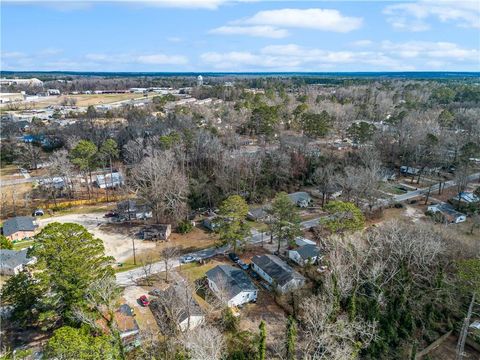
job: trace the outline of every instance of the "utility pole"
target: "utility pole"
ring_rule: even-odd
[[[459,338],[456,349],[456,355],[455,360],[462,360],[464,357],[464,349],[466,340],[468,333],[468,329],[470,325],[470,321],[473,310],[473,308],[475,301],[475,291],[472,295],[472,297],[468,310],[466,317],[465,317],[463,325],[459,335]]]
[[[134,238],[132,238],[132,242],[133,252],[134,265],[136,265],[136,260],[135,247]]]

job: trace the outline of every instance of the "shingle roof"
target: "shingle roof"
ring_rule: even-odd
[[[20,217],[15,217],[7,220],[3,223],[3,227],[2,231],[4,236],[9,236],[19,231],[34,231],[36,227],[33,221],[33,217],[23,216],[18,216]]]
[[[309,202],[311,201],[311,196],[306,192],[297,192],[289,194],[288,195],[288,196],[293,203],[297,204],[302,201]]]
[[[228,294],[230,299],[234,297],[240,293],[244,291],[253,291],[258,290],[243,270],[234,267],[229,265],[219,265],[206,272],[207,277],[218,285],[222,285],[226,288],[224,289]]]
[[[0,249],[0,265],[2,269],[13,269],[20,265],[25,265],[32,259],[27,257],[27,253],[28,249],[18,250],[14,250]]]
[[[252,262],[256,265],[272,278],[278,285],[282,286],[294,279],[303,279],[302,275],[295,271],[278,257],[271,255],[265,255],[259,256],[257,255],[252,258]]]
[[[305,260],[311,258],[312,259],[318,256],[320,252],[320,250],[317,246],[309,244],[300,247],[294,250]]]

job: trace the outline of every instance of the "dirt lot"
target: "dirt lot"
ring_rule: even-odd
[[[137,234],[142,227],[142,223],[134,225],[121,223],[113,223],[103,217],[103,213],[73,213],[38,220],[39,224],[42,227],[52,222],[58,221],[62,223],[69,222],[77,223],[84,226],[97,237],[103,240],[105,248],[106,254],[114,257],[116,261],[128,263],[132,261],[133,254],[132,245],[134,239],[137,258],[137,261],[147,257],[151,260],[158,260],[160,257],[160,252],[163,248],[172,246],[179,247],[184,252],[188,252],[208,247],[213,246],[216,240],[215,235],[207,232],[200,228],[196,228],[191,232],[184,235],[172,233],[168,242],[161,242],[145,241],[138,238]]]

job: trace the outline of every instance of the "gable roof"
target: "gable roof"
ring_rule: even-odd
[[[9,236],[19,231],[34,231],[36,227],[32,217],[24,216],[19,216],[7,220],[3,223],[3,227],[2,231],[4,236]]]
[[[293,203],[297,204],[300,202],[310,202],[311,200],[311,196],[306,192],[294,192],[296,193],[292,193],[288,194],[288,196]]]
[[[436,209],[442,213],[447,217],[455,219],[466,215],[456,210],[450,205],[446,203],[442,203],[440,204],[433,205],[430,207]]]
[[[17,250],[0,249],[0,265],[2,269],[13,269],[20,265],[25,265],[33,259],[26,256],[29,249]]]
[[[252,258],[252,262],[261,269],[273,279],[278,285],[282,286],[295,279],[304,279],[304,277],[289,266],[279,258],[273,255],[267,255],[269,254],[260,256],[257,255]]]
[[[300,255],[302,259],[306,260],[307,259],[312,259],[318,256],[320,252],[320,250],[316,245],[306,244],[292,251],[295,251]]]
[[[230,299],[234,297],[240,293],[244,291],[253,291],[258,290],[243,270],[234,267],[229,265],[219,265],[206,272],[206,277],[217,284],[221,284],[225,286],[225,290],[227,293]]]

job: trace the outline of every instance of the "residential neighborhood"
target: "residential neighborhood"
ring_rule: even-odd
[[[480,360],[480,88],[479,37],[480,11],[475,1],[243,1],[239,0],[151,1],[3,1],[0,5],[2,40],[0,87],[0,360]]]

